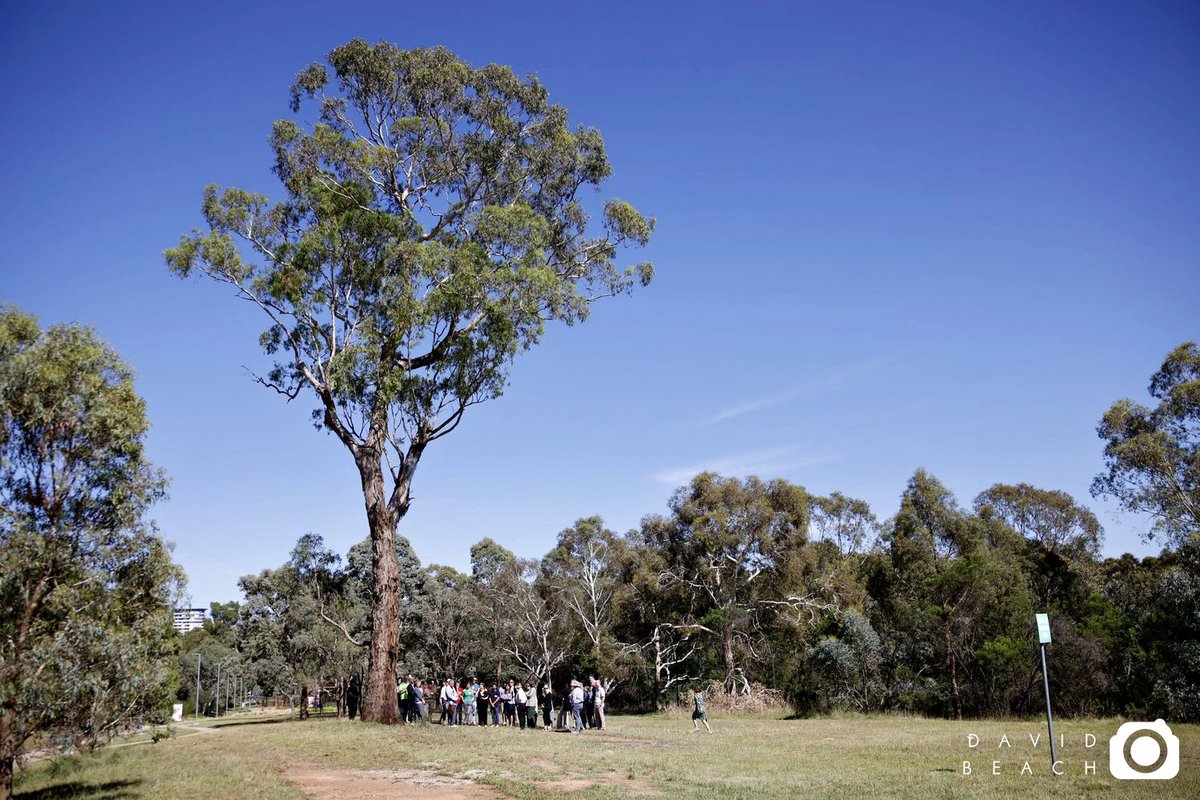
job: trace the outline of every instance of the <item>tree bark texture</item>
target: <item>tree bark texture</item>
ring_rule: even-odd
[[[661,642],[659,628],[656,626],[653,637],[653,641],[655,658],[654,679],[654,689],[655,705],[657,710],[661,711],[665,706],[662,695],[663,691],[662,684],[662,679],[663,663]]]
[[[399,631],[399,571],[395,548],[397,518],[389,506],[378,453],[359,453],[358,461],[372,545],[373,588],[372,633],[366,691],[362,703],[363,720],[385,724],[397,724],[401,722],[396,696]]]
[[[957,665],[955,657],[952,650],[952,636],[948,625],[945,629],[944,637],[947,649],[947,664],[949,669],[953,701],[955,717],[956,720],[963,720],[961,697],[957,677]]]
[[[724,665],[726,670],[725,681],[725,688],[727,693],[733,693],[736,687],[735,680],[736,662],[734,654],[733,643],[734,638],[732,628],[728,628],[722,629],[722,653]]]
[[[0,709],[0,800],[11,800],[13,789],[16,745],[12,714],[15,713],[15,708]]]

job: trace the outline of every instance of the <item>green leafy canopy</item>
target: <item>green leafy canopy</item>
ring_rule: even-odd
[[[1185,342],[1168,354],[1159,370],[1152,377],[1148,393],[1159,403],[1151,408],[1127,399],[1118,401],[1105,414],[1096,432],[1105,443],[1104,455],[1106,471],[1096,477],[1092,486],[1093,496],[1115,498],[1125,510],[1148,513],[1154,521],[1148,538],[1158,537],[1178,546],[1200,532],[1200,350],[1194,342]]]
[[[148,429],[144,403],[133,389],[132,372],[89,328],[64,324],[42,330],[32,316],[0,305],[0,610],[0,795],[10,789],[12,760],[30,738],[88,746],[104,740],[136,716],[161,710],[172,678],[170,660],[173,643],[170,610],[182,576],[146,513],[165,494],[166,478],[144,458],[144,437]]]
[[[650,282],[650,264],[617,268],[617,252],[626,245],[646,245],[655,226],[628,202],[609,200],[595,226],[580,196],[584,187],[599,187],[611,171],[601,136],[594,128],[569,127],[566,110],[549,102],[547,91],[535,77],[520,78],[506,66],[471,67],[443,48],[405,50],[355,39],[301,72],[291,90],[293,112],[315,103],[318,121],[307,127],[289,119],[275,123],[271,138],[276,168],[287,198],[273,205],[259,193],[209,186],[202,201],[208,232],[195,231],[164,254],[169,267],[183,277],[197,270],[232,286],[271,317],[260,343],[278,359],[262,382],[293,398],[307,386],[323,401],[314,416],[352,446],[377,435],[426,443],[452,430],[466,406],[501,394],[508,364],[517,352],[537,342],[551,319],[572,323],[585,319],[592,300],[628,291],[635,281]]]

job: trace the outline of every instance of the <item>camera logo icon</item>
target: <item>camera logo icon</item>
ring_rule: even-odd
[[[1109,766],[1112,777],[1123,780],[1166,780],[1174,778],[1179,770],[1179,741],[1162,718],[1151,723],[1131,722],[1123,723],[1109,742]]]

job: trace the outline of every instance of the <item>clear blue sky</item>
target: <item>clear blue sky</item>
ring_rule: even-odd
[[[0,296],[51,321],[89,322],[136,368],[152,421],[150,455],[173,477],[172,496],[155,514],[188,574],[196,603],[237,598],[238,576],[281,564],[300,533],[316,531],[342,552],[367,534],[355,470],[340,445],[308,424],[310,401],[287,404],[250,381],[242,367],[262,368],[257,311],[214,284],[170,277],[159,254],[199,221],[199,192],[212,181],[278,194],[265,137],[273,120],[287,115],[287,89],[297,70],[355,35],[410,46],[445,45],[473,63],[501,62],[538,75],[575,120],[603,131],[616,172],[606,192],[657,216],[660,228],[648,252],[659,272],[651,288],[600,305],[583,327],[551,329],[543,345],[519,359],[505,397],[474,410],[456,432],[429,450],[417,475],[414,508],[400,526],[424,561],[466,567],[469,544],[489,535],[525,556],[541,555],[575,518],[599,513],[621,532],[664,507],[672,490],[701,468],[790,479],[819,494],[837,490],[868,500],[881,519],[893,514],[906,478],[923,465],[967,502],[995,481],[1064,489],[1096,509],[1107,530],[1107,554],[1155,552],[1139,538],[1145,522],[1091,501],[1086,489],[1103,462],[1094,426],[1107,406],[1124,395],[1143,399],[1148,378],[1171,347],[1200,335],[1200,11],[1191,3],[516,4],[302,3],[247,11],[248,3],[9,4],[0,23],[0,63],[3,69]]]

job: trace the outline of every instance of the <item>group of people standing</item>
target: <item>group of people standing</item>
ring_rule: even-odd
[[[435,712],[439,714],[438,723],[451,726],[488,726],[489,722],[494,727],[518,727],[522,730],[538,728],[538,711],[545,731],[554,728],[580,733],[586,728],[604,729],[606,689],[597,676],[589,676],[586,684],[573,679],[567,691],[557,699],[548,685],[525,684],[511,679],[503,684],[495,682],[489,687],[473,678],[464,681],[447,678],[439,688],[433,681],[419,681],[409,674],[397,686],[397,698],[402,718],[409,723],[429,723]],[[557,720],[552,723],[557,708]]]

